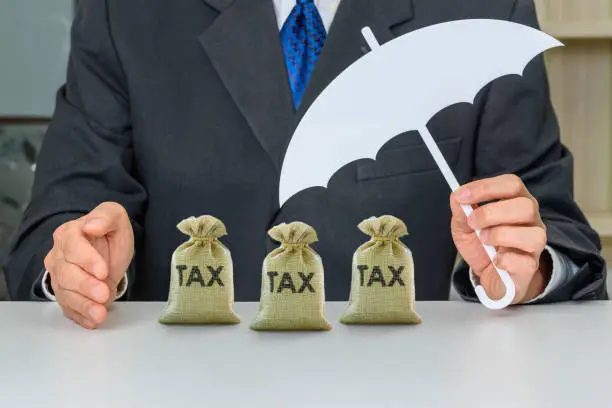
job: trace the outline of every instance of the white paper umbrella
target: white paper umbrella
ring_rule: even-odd
[[[527,26],[502,20],[473,19],[456,21],[434,25],[406,34],[380,46],[369,28],[364,28],[363,34],[372,51],[347,68],[320,94],[303,117],[292,138],[285,156],[280,178],[279,197],[281,206],[298,191],[315,186],[326,187],[333,174],[343,166],[358,159],[368,158],[375,159],[378,151],[389,139],[413,129],[419,132],[453,192],[460,186],[427,128],[427,123],[437,113],[447,107],[460,102],[472,103],[483,86],[500,77],[512,74],[521,75],[529,62],[540,53],[563,44],[547,34]],[[475,289],[482,304],[491,309],[501,309],[511,304],[515,295],[515,287],[507,271],[496,269],[507,288],[505,296],[499,301],[491,300],[480,285]],[[496,253],[495,249],[485,245],[486,252],[492,261]],[[473,211],[472,206],[462,206],[467,216]]]

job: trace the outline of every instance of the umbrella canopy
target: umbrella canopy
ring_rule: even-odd
[[[524,68],[536,56],[546,50],[563,44],[542,32],[527,26],[502,20],[471,19],[455,21],[431,26],[403,35],[375,49],[358,60],[338,76],[315,100],[299,124],[289,144],[281,171],[279,197],[281,205],[300,190],[316,186],[326,187],[331,176],[344,165],[356,160],[366,158],[375,159],[377,152],[387,141],[403,132],[422,129],[435,114],[447,107],[460,102],[472,103],[479,91],[490,82],[502,76],[513,74],[522,75]],[[312,165],[313,153],[316,158],[316,166]]]

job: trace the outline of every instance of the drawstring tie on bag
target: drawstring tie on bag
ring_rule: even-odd
[[[195,245],[203,246],[205,244],[210,244],[216,241],[218,241],[218,239],[214,237],[191,237],[191,241],[194,242]]]
[[[392,241],[398,239],[397,237],[393,236],[372,236],[372,240],[375,241],[383,241],[387,242]]]
[[[309,244],[303,243],[282,243],[281,246],[282,249],[286,249],[292,251],[299,250],[303,250]]]

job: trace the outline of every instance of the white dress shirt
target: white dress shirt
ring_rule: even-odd
[[[579,268],[566,257],[547,245],[546,250],[550,255],[552,259],[553,269],[550,281],[543,293],[531,302],[538,300],[556,289],[576,274]],[[341,0],[315,0],[314,2],[318,9],[326,29],[328,32],[338,7]],[[279,31],[280,31],[296,3],[296,0],[273,0]],[[49,285],[49,275],[46,270],[43,279],[43,292],[48,299],[55,301],[55,298],[48,289]],[[128,284],[126,275],[118,287],[117,299],[122,297],[126,292]],[[475,287],[476,282],[475,277],[470,269],[470,280]]]
[[[339,4],[341,0],[313,0],[323,21],[326,30],[328,32]],[[296,0],[273,0],[276,13],[279,30],[280,31],[285,22],[291,13],[292,9],[296,4]]]

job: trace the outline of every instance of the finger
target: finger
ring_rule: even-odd
[[[520,280],[528,279],[530,281],[533,276],[537,271],[539,267],[539,256],[535,256],[532,254],[522,251],[514,249],[506,249],[498,251],[495,259],[495,263],[498,267],[507,271],[512,276]]]
[[[83,218],[84,224],[83,231],[88,234],[97,237],[101,237],[117,230],[124,228],[126,224],[129,225],[129,218],[125,209],[120,204],[109,202],[101,204],[84,217]]]
[[[503,298],[506,292],[505,285],[494,266],[491,262],[487,267],[483,269],[478,273],[474,272],[477,277],[479,281],[478,283],[484,288],[487,295],[490,299],[495,301],[499,300]],[[518,286],[517,288],[516,288],[518,293]],[[514,282],[516,287],[516,282]]]
[[[108,310],[112,305],[116,299],[117,294],[117,290],[116,285],[109,285],[110,290],[110,294],[107,301],[104,304],[104,305],[107,309]]]
[[[539,258],[531,254],[526,253],[519,250],[506,249],[502,251],[499,251],[495,261],[497,266],[507,271],[511,276],[516,288],[516,293],[514,303],[520,302],[527,296],[531,283],[538,271],[539,265]]]
[[[63,308],[63,312],[66,317],[78,324],[84,328],[89,330],[93,330],[97,328],[97,325],[84,316],[73,310],[68,308],[64,309]]]
[[[85,319],[94,324],[96,327],[106,319],[107,311],[103,305],[96,303],[82,295],[78,293],[67,290],[61,290],[56,295],[57,300],[61,307],[66,311],[71,310],[78,313],[80,315]]]
[[[461,204],[477,204],[483,202],[521,197],[531,198],[532,197],[521,179],[517,175],[508,174],[501,176],[479,180],[467,184],[459,188],[454,194]]]
[[[474,231],[467,223],[467,217],[461,206],[459,202],[453,194],[451,194],[450,199],[450,206],[452,214],[452,222],[454,227],[459,231],[463,233],[473,233]]]
[[[53,268],[55,264],[58,257],[57,252],[53,247],[47,254],[44,259],[44,263],[45,269],[50,272]]]
[[[469,216],[467,221],[471,228],[475,229],[482,229],[500,225],[542,225],[539,213],[539,209],[532,199],[524,197],[521,197],[512,199],[490,203],[479,207]]]
[[[547,242],[546,232],[543,228],[535,226],[531,227],[523,226],[509,226],[503,225],[482,230],[480,237],[483,243],[497,247],[514,248],[529,253],[539,255],[544,248]]]
[[[67,262],[61,262],[54,269],[50,270],[51,280],[54,290],[67,290],[77,292],[98,303],[102,304],[108,301],[110,294],[108,286],[102,281],[98,280],[86,272],[78,266]]]
[[[71,263],[80,267],[87,272],[94,276],[99,280],[105,280],[108,276],[108,267],[106,262],[102,256],[80,232],[78,228],[74,228],[63,236],[58,244],[60,250],[66,262]]]

